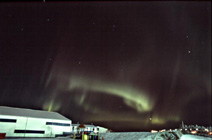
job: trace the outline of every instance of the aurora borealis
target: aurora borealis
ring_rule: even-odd
[[[70,119],[75,123],[79,122],[88,124],[93,123],[117,131],[148,131],[152,129],[177,128],[183,120],[185,124],[211,125],[211,2],[206,1],[180,2],[173,1],[167,2],[137,2],[62,2],[58,3],[45,1],[36,3],[0,3],[0,14],[1,20],[0,25],[0,87],[0,106],[6,106],[39,109],[58,112]]]

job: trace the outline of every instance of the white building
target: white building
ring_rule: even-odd
[[[93,125],[83,124],[72,124],[72,133],[76,133],[80,131],[80,132],[83,131],[91,131],[97,133],[104,133],[108,132],[108,129],[103,127]]]
[[[100,134],[101,133],[105,133],[110,131],[106,128],[99,126],[97,126],[97,128]]]
[[[80,131],[80,132],[85,131],[89,131],[98,132],[97,127],[93,125],[81,124],[72,124],[72,133],[76,133]]]
[[[63,116],[56,112],[41,111],[39,110],[25,109],[8,107],[0,106],[0,133],[6,133],[6,137],[55,137],[65,135],[69,135],[71,131],[72,123],[72,121]]]

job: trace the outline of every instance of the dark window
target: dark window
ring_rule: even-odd
[[[71,134],[70,132],[63,132],[63,136],[67,136]]]
[[[46,122],[46,125],[50,125],[63,126],[70,126],[70,124],[62,123],[50,122]]]
[[[16,123],[17,120],[15,119],[0,119],[0,122],[7,122]]]
[[[69,132],[63,132],[62,136],[61,134],[56,134],[55,137],[68,136],[72,133]]]
[[[27,133],[40,134],[44,134],[45,132],[46,131],[34,130],[15,130],[14,133]]]
[[[58,134],[56,134],[55,137],[60,137],[64,135]]]

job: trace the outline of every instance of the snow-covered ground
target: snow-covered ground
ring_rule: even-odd
[[[125,132],[121,133],[107,133],[100,135],[104,137],[104,140],[166,140],[168,139],[164,137],[160,134],[166,134],[164,133],[158,133],[142,132]],[[200,136],[192,135],[182,135],[180,139],[181,140],[212,140],[212,138]],[[176,140],[176,138],[172,137],[168,137],[172,140]],[[169,134],[171,134],[170,132]]]
[[[193,135],[183,135],[180,140],[212,140],[212,138],[208,137],[199,136]]]
[[[104,140],[153,140],[156,135],[156,134],[148,132],[120,132],[118,133],[108,133],[102,134],[100,135],[104,137]]]
[[[102,139],[103,136],[104,140],[166,140],[168,139],[161,136],[162,133],[158,133],[142,132],[120,132],[118,133],[112,132],[110,133],[105,133],[100,135],[101,139],[99,140],[103,140]],[[212,140],[212,138],[200,136],[192,135],[182,135],[180,139],[181,140]],[[75,139],[67,138],[21,138],[17,139],[7,139],[10,140],[73,140]],[[172,140],[177,140],[175,139],[169,139]]]

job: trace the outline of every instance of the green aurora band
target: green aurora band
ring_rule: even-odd
[[[150,111],[153,109],[154,105],[154,100],[150,98],[150,96],[139,89],[129,85],[120,84],[112,82],[106,82],[102,80],[93,78],[83,78],[79,76],[71,76],[70,84],[69,86],[69,90],[78,89],[82,89],[88,91],[92,91],[101,93],[105,93],[117,96],[122,97],[126,105],[127,105],[135,109],[139,112],[143,112]]]

